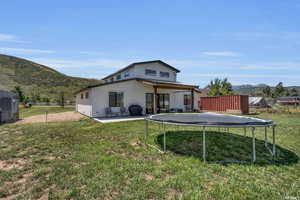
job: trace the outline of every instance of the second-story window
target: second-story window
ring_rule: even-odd
[[[145,75],[154,76],[156,76],[156,72],[157,74],[156,70],[146,69],[145,71]]]
[[[129,75],[130,75],[128,71],[124,73],[124,77],[129,77]]]
[[[85,94],[85,98],[88,99],[89,97],[89,93],[87,91]]]
[[[169,76],[169,72],[160,72],[160,77],[162,77],[169,78],[170,74]]]
[[[116,78],[118,80],[122,79],[121,78],[121,74],[118,74]]]

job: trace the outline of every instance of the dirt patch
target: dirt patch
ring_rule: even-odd
[[[155,177],[151,175],[145,174],[145,179],[149,181],[156,179],[155,178]]]
[[[25,118],[15,123],[20,124],[39,123],[52,122],[56,122],[73,121],[77,121],[83,118],[85,116],[77,112],[69,111],[71,112],[67,112],[48,114],[46,118],[46,115],[38,115]]]
[[[0,170],[7,171],[8,171],[15,168],[18,169],[22,169],[26,162],[24,159],[15,159],[13,160],[0,160]]]
[[[181,199],[183,194],[177,190],[176,190],[172,188],[168,190],[167,194],[166,199],[170,200],[173,199]]]

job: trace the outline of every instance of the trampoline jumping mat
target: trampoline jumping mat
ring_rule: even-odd
[[[208,113],[202,113],[180,114],[164,114],[152,115],[146,118],[146,120],[161,122],[166,123],[184,124],[188,125],[211,126],[242,126],[240,127],[247,126],[269,126],[273,125],[273,121],[271,120],[254,118],[252,117],[237,116],[233,115],[221,114],[206,112]]]

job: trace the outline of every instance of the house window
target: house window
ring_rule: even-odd
[[[118,80],[122,79],[121,78],[121,74],[118,74],[116,78]]]
[[[81,99],[85,98],[84,97],[84,94],[82,92],[81,94]]]
[[[89,97],[89,93],[87,91],[85,94],[85,98],[88,99]]]
[[[146,75],[152,76],[156,76],[156,72],[157,74],[156,70],[146,69],[145,72]]]
[[[129,77],[129,75],[130,75],[128,71],[124,73],[124,77]]]
[[[184,95],[184,105],[191,105],[192,101],[192,96],[190,95]]]
[[[109,107],[123,107],[124,104],[123,99],[123,92],[109,92]]]
[[[111,79],[110,77],[110,82],[113,82],[114,80],[113,76]]]
[[[170,78],[169,77],[169,72],[160,72],[160,77]]]

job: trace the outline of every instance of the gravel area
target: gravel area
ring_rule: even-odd
[[[71,111],[72,112],[64,112],[60,113],[48,114],[46,118],[46,115],[39,115],[28,117],[16,122],[18,124],[38,123],[49,122],[56,122],[73,121],[77,121],[83,118],[85,116],[81,114],[80,113]]]

